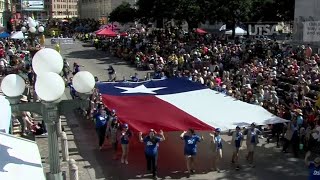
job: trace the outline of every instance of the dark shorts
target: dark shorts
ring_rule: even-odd
[[[185,149],[184,154],[186,156],[196,156],[196,152],[192,151],[186,151]]]

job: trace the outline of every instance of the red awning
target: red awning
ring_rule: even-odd
[[[95,34],[96,34],[104,29],[99,29],[99,30],[92,32]]]
[[[96,33],[96,35],[101,36],[116,37],[117,35],[117,33],[112,31],[113,30],[107,29],[106,28]]]
[[[207,34],[207,32],[205,30],[198,28],[194,31],[198,34]]]
[[[128,36],[128,33],[127,32],[123,32],[119,34],[121,35],[120,36],[124,37]]]

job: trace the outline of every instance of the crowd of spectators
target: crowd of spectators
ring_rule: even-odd
[[[299,149],[310,149],[314,152],[320,153],[320,141],[319,134],[320,130],[318,94],[320,73],[319,68],[320,58],[309,45],[302,45],[296,46],[267,39],[250,39],[240,42],[230,42],[223,36],[208,34],[187,33],[178,29],[173,28],[164,30],[145,30],[141,32],[128,33],[127,36],[119,36],[114,38],[96,37],[91,34],[96,48],[108,51],[113,55],[131,63],[140,69],[154,70],[154,78],[183,77],[202,84],[212,89],[245,102],[261,106],[277,116],[293,121],[288,124],[281,124],[269,125],[273,135],[276,139],[278,146],[281,135],[285,141],[283,151],[287,152],[287,146],[291,143],[296,156]]]
[[[22,40],[17,40],[6,38],[8,39],[1,39],[0,44],[0,80],[9,74],[17,74],[21,76],[25,80],[26,84],[26,89],[20,101],[22,103],[29,102],[33,99],[34,95],[34,73],[31,64],[31,60],[32,56],[36,49],[40,49],[41,48],[38,40],[35,41],[36,46],[31,48],[30,44],[26,41]],[[12,123],[21,125],[21,134],[26,137],[30,133],[38,134],[42,134],[46,133],[45,127],[43,122],[38,124],[33,117],[30,112],[24,112],[18,113],[14,113],[12,116]]]

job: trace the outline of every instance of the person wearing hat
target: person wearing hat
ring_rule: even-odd
[[[118,118],[116,112],[116,110],[115,109],[109,110],[107,107],[106,110],[108,117],[108,121],[112,121],[111,122],[116,118]],[[109,138],[110,134],[110,128],[107,128],[107,140]],[[101,101],[102,103],[102,100]]]
[[[147,162],[147,170],[152,172],[153,178],[156,179],[157,179],[157,162],[158,154],[159,142],[161,142],[165,140],[164,134],[162,130],[161,129],[158,136],[156,135],[156,131],[153,129],[151,129],[148,135],[144,137],[142,132],[139,133],[139,140],[145,144],[145,154]]]
[[[195,133],[194,129],[191,129],[191,127],[188,131],[184,131],[180,136],[181,139],[185,141],[184,152],[184,154],[186,158],[187,168],[189,175],[195,172],[195,166],[194,161],[195,161],[194,157],[196,156],[197,150],[197,143],[204,139],[202,135],[201,137]]]
[[[218,164],[219,162],[222,158],[222,139],[220,134],[221,130],[220,128],[216,128],[214,132],[214,134],[209,134],[212,138],[211,143],[212,143],[214,147],[213,148],[214,153],[213,162],[213,170],[219,172],[220,172],[219,167],[218,169]]]
[[[236,170],[239,170],[240,168],[238,160],[239,158],[239,150],[240,150],[243,138],[243,135],[239,126],[237,126],[235,131],[234,133],[233,131],[232,138],[231,144],[232,144],[234,148],[233,152],[232,159],[231,163],[236,165]]]
[[[120,130],[120,123],[118,122],[118,118],[116,117],[114,118],[112,119],[114,120],[110,120],[109,119],[107,128],[108,130],[106,131],[110,132],[110,141],[112,145],[114,152],[113,159],[116,160],[117,158],[118,141],[118,137]]]
[[[305,156],[305,163],[309,170],[309,180],[319,180],[320,178],[320,157],[317,157],[313,160],[315,161],[309,161],[310,155],[311,157],[311,153],[312,152],[308,151]]]
[[[128,158],[129,144],[129,140],[132,136],[132,134],[130,130],[129,131],[129,127],[128,124],[123,124],[120,140],[121,140],[122,153],[121,162],[122,163],[128,164]],[[114,119],[116,119],[115,117]]]
[[[247,136],[246,141],[248,151],[247,160],[248,160],[251,167],[254,167],[253,163],[254,157],[254,153],[256,146],[259,142],[258,135],[262,133],[259,129],[256,128],[256,124],[254,123],[252,123],[250,128],[245,130],[244,135],[246,135]]]

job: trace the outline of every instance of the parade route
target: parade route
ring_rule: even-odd
[[[231,137],[227,135],[223,135],[224,142],[223,153],[223,159],[221,165],[222,172],[220,173],[210,171],[212,155],[209,136],[209,132],[198,132],[205,137],[205,141],[200,143],[198,155],[196,162],[197,165],[196,174],[188,178],[185,172],[186,168],[183,153],[183,141],[179,138],[180,132],[174,132],[172,133],[165,133],[167,140],[160,144],[158,167],[159,170],[158,175],[160,179],[186,179],[210,180],[293,180],[300,180],[307,179],[308,175],[308,170],[304,165],[302,158],[298,159],[293,158],[292,154],[283,154],[280,148],[276,148],[274,143],[267,144],[265,139],[260,139],[255,157],[255,168],[250,168],[245,160],[246,150],[241,150],[240,161],[242,167],[240,171],[236,171],[230,162],[231,158],[232,148],[230,144]],[[70,158],[76,159],[79,170],[79,180],[100,180],[104,179],[108,180],[145,179],[151,179],[151,174],[146,174],[146,165],[143,150],[143,145],[137,142],[137,134],[134,135],[130,145],[128,165],[121,164],[119,160],[112,160],[112,152],[111,145],[106,143],[102,152],[98,150],[98,142],[93,122],[82,117],[75,113],[69,113],[63,120],[63,124],[68,135]],[[116,69],[118,79],[122,79],[123,76],[128,77],[134,74],[137,70],[123,61],[116,58],[111,57],[105,52],[97,50],[93,47],[83,47],[81,42],[76,41],[75,45],[61,45],[62,55],[67,59],[72,69],[72,63],[76,62],[83,66],[79,69],[89,71],[100,80],[104,81],[108,78],[106,70],[110,64]],[[36,138],[43,160],[45,171],[48,167],[47,161],[47,141],[45,137]],[[145,76],[147,72],[139,72],[140,79]],[[66,170],[66,163],[62,163],[63,170]],[[66,93],[68,97],[68,89]]]

